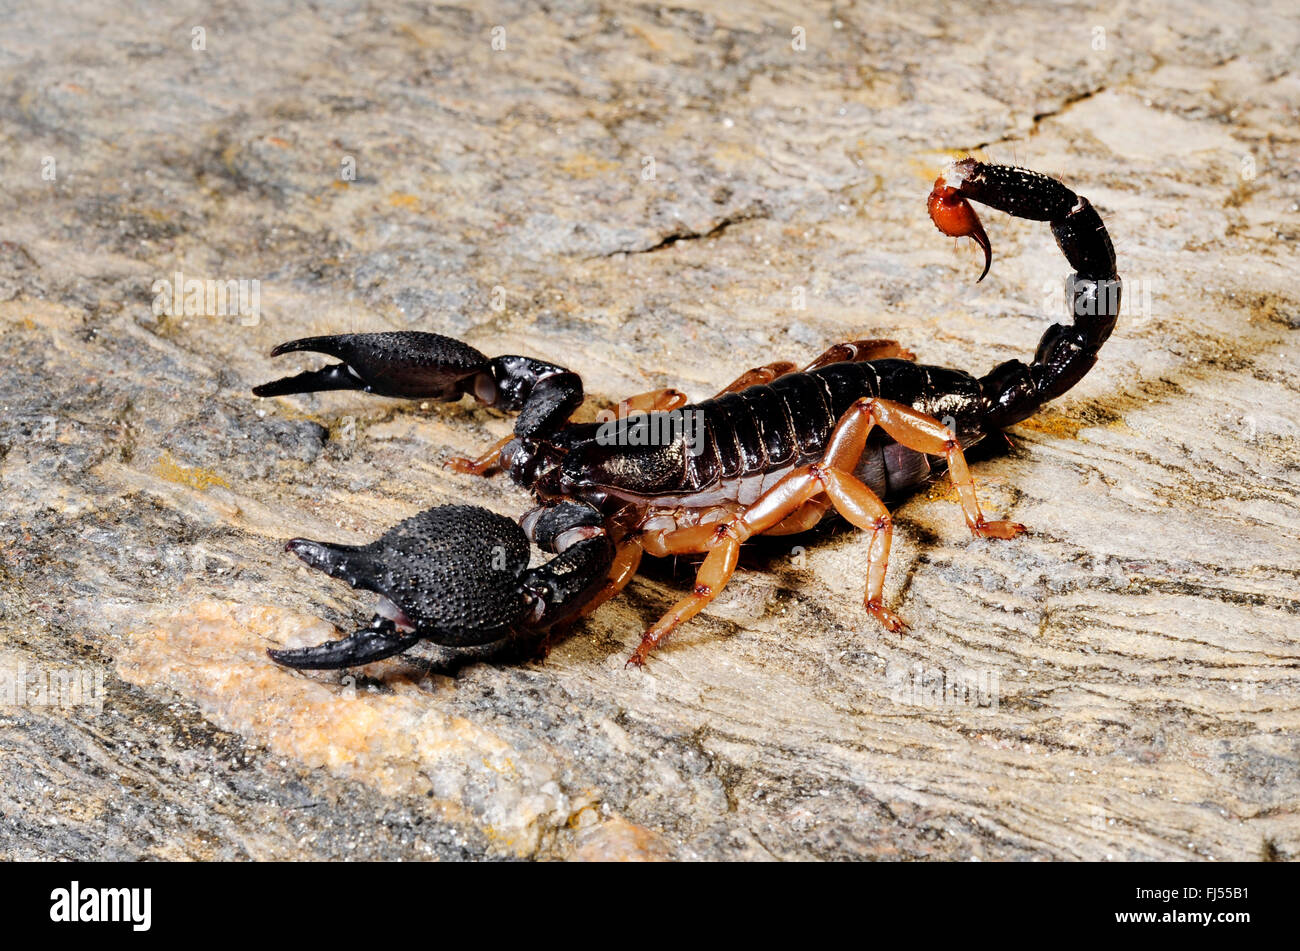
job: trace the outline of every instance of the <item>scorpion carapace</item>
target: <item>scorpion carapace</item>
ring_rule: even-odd
[[[972,237],[984,250],[986,275],[993,252],[971,201],[1023,218],[1047,221],[1074,273],[1069,281],[1072,322],[1048,327],[1031,362],[1008,361],[979,379],[959,370],[923,365],[892,340],[864,340],[838,344],[803,368],[784,361],[750,370],[711,399],[691,405],[679,390],[660,390],[623,400],[613,421],[577,424],[569,418],[584,400],[581,379],[564,367],[523,356],[488,357],[464,343],[434,333],[400,332],[313,337],[280,345],[272,354],[313,350],[343,361],[257,387],[258,396],[345,389],[420,400],[455,400],[464,395],[518,414],[513,433],[476,458],[448,461],[459,472],[483,474],[502,467],[539,502],[519,523],[472,506],[443,506],[415,515],[365,547],[294,539],[287,547],[313,566],[382,596],[373,622],[346,638],[312,647],[270,652],[277,662],[302,669],[356,666],[404,651],[422,638],[447,646],[489,645],[488,651],[540,644],[552,629],[591,612],[622,589],[635,574],[643,555],[705,554],[692,590],[646,631],[628,664],[641,665],[658,643],[711,602],[733,574],[741,544],[756,534],[793,534],[813,528],[830,509],[869,533],[865,609],[892,631],[904,626],[881,599],[893,528],[886,501],[947,469],[973,535],[1007,540],[1025,530],[1018,523],[985,519],[962,451],[1069,389],[1092,367],[1119,314],[1120,288],[1113,248],[1101,218],[1090,203],[1053,178],[1028,170],[964,159],[945,168],[929,197],[931,219],[944,234]],[[529,540],[553,558],[529,570]]]

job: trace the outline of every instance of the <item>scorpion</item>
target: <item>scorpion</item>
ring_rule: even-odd
[[[512,433],[475,459],[456,457],[445,464],[462,473],[484,475],[503,469],[538,502],[518,523],[478,506],[447,505],[430,508],[398,524],[369,545],[352,546],[295,538],[285,547],[311,566],[381,598],[372,621],[349,636],[313,646],[268,651],[276,663],[305,670],[359,666],[404,652],[423,639],[448,648],[476,648],[488,659],[524,644],[539,647],[555,629],[589,614],[628,585],[644,556],[704,555],[691,590],[647,630],[626,664],[640,667],[659,644],[716,598],[735,571],[741,546],[755,535],[790,535],[810,530],[831,510],[870,535],[866,564],[865,610],[891,632],[906,627],[884,604],[883,593],[893,528],[888,502],[947,471],[971,533],[978,538],[1010,539],[1027,530],[1017,522],[985,519],[963,451],[1024,418],[1074,386],[1093,366],[1118,317],[1121,287],[1110,237],[1095,207],[1060,182],[1035,171],[966,158],[946,165],[927,199],[931,220],[944,235],[972,238],[983,251],[985,278],[993,253],[972,201],[1016,217],[1047,222],[1073,273],[1067,284],[1072,321],[1047,328],[1030,363],[1011,359],[978,378],[964,371],[916,363],[914,355],[889,339],[839,343],[802,368],[786,360],[751,369],[709,400],[693,404],[673,388],[624,399],[614,422],[570,422],[584,398],[582,380],[568,368],[524,355],[487,356],[465,343],[432,332],[404,331],[316,336],[280,344],[271,356],[306,350],[342,361],[255,387],[257,397],[348,389],[410,400],[454,401],[468,395],[484,405],[518,413]],[[689,413],[699,425],[658,427],[666,438],[638,439],[634,427]],[[530,569],[531,544],[552,558]]]

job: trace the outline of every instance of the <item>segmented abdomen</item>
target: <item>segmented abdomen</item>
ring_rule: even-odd
[[[755,386],[685,408],[702,414],[701,448],[691,461],[688,480],[697,491],[724,481],[741,480],[819,459],[837,422],[858,398],[880,397],[903,403],[950,423],[966,446],[982,438],[983,398],[977,381],[964,372],[891,359],[867,362],[834,364],[813,371],[789,374],[768,384]],[[903,488],[897,482],[923,479],[929,469],[905,450],[876,434],[858,470],[880,469],[879,477],[866,480],[876,488]]]

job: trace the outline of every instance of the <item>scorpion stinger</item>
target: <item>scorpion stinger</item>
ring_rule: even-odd
[[[295,538],[285,546],[309,565],[356,588],[378,593],[383,600],[371,623],[348,637],[305,648],[267,651],[273,660],[285,666],[306,669],[333,669],[364,664],[401,653],[425,637],[445,646],[470,647],[500,642],[502,650],[513,646],[521,631],[541,634],[572,616],[605,581],[614,555],[597,511],[575,502],[540,509],[535,519],[540,546],[557,556],[538,568],[529,570],[530,547],[524,532],[514,521],[478,507],[453,505],[431,508],[398,524],[376,541],[364,546],[346,546]]]
[[[990,270],[992,257],[991,244],[978,217],[969,203],[954,185],[950,185],[944,176],[939,176],[926,204],[932,221],[943,234],[955,237],[971,237],[985,254],[984,267],[976,283],[982,282]],[[947,175],[960,187],[961,179],[951,171]]]

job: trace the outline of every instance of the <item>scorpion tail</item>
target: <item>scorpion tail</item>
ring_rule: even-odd
[[[1089,371],[1117,321],[1122,291],[1113,247],[1102,219],[1089,202],[1053,178],[1022,168],[981,163],[969,158],[950,164],[936,181],[929,203],[932,220],[946,234],[972,236],[986,252],[985,274],[992,256],[988,241],[968,201],[975,201],[1017,217],[1048,222],[1061,250],[1075,271],[1069,281],[1072,324],[1054,324],[1044,333],[1032,362],[1007,361],[979,380],[989,404],[988,428],[1001,428],[1029,417],[1043,404],[1065,393]]]

